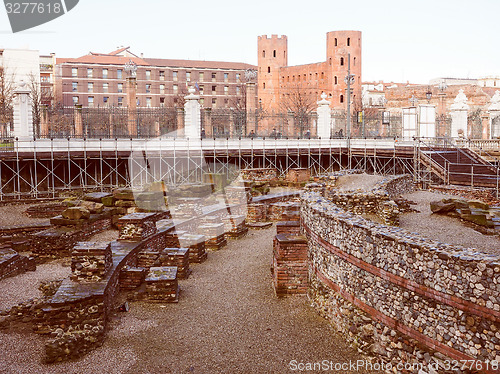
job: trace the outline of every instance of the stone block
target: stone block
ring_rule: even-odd
[[[118,227],[120,232],[118,241],[130,241],[134,242],[141,241],[154,234],[157,232],[156,223],[156,215],[153,213],[133,213],[124,216],[118,219]]]
[[[86,219],[90,218],[90,212],[88,209],[81,207],[69,207],[62,212],[62,217],[64,218],[73,220]]]

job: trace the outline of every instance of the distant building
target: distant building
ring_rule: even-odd
[[[300,94],[311,104],[319,100],[322,92],[327,94],[332,108],[345,109],[347,101],[346,91],[347,87],[345,79],[348,69],[348,57],[350,53],[351,74],[355,77],[351,86],[352,94],[351,99],[353,103],[361,100],[361,58],[362,44],[360,31],[333,31],[326,34],[326,61],[322,62],[295,66],[288,66],[288,57],[287,36],[280,36],[274,35],[270,37],[266,35],[258,37],[258,94],[259,100],[264,110],[284,111],[283,103],[287,101],[287,96]]]
[[[128,46],[109,53],[91,53],[78,58],[57,58],[56,72],[57,100],[65,106],[70,106],[76,103],[91,107],[106,106],[126,106],[126,82],[127,74],[124,68],[126,63],[132,60],[137,66],[137,97],[138,107],[182,106],[183,97],[187,95],[187,88],[191,86],[195,87],[200,98],[200,104],[205,107],[218,108],[230,108],[243,97],[245,70],[257,68],[247,63],[185,60],[178,60],[140,57],[132,53]]]

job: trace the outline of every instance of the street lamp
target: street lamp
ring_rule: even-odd
[[[430,104],[430,101],[432,97],[432,92],[430,87],[429,85],[426,93],[426,98],[429,104]]]

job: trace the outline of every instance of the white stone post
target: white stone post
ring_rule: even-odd
[[[489,114],[489,127],[490,131],[489,138],[493,139],[494,138],[500,138],[500,91],[496,91],[491,100],[491,104],[488,108]]]
[[[430,137],[432,138],[436,136],[436,110],[435,105],[425,104],[421,104],[419,107],[419,114],[418,123],[419,121],[418,136],[421,137]]]
[[[467,98],[464,93],[463,89],[460,89],[458,94],[454,100],[454,104],[451,105],[451,116],[452,120],[451,127],[451,137],[464,137],[468,134],[467,131],[467,119],[469,107],[467,103]]]
[[[200,97],[194,94],[196,90],[191,86],[188,91],[189,95],[185,97],[185,105],[184,103],[185,113],[184,135],[186,138],[197,139],[201,139],[201,113],[199,101]]]
[[[21,81],[18,88],[14,92],[15,96],[14,101],[14,109],[13,116],[14,128],[13,135],[20,140],[33,140],[33,124],[32,105],[30,95],[30,91],[25,82]]]
[[[417,119],[417,107],[409,107],[407,108],[402,108],[403,116],[403,135],[402,133],[403,139],[408,140],[418,136]]]
[[[317,112],[318,116],[317,127],[317,136],[322,139],[327,138],[325,139],[330,139],[331,135],[331,121],[332,119],[330,105],[330,101],[326,100],[327,96],[324,92],[321,95],[321,100],[317,102],[318,106]]]

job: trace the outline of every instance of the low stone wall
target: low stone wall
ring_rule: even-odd
[[[452,195],[459,196],[466,199],[473,200],[478,200],[482,201],[491,205],[500,205],[500,198],[496,196],[496,191],[493,189],[459,186],[448,186],[430,185],[428,190],[434,192],[439,192]]]
[[[394,360],[407,362],[424,360],[418,346],[424,346],[429,351],[436,354],[432,360],[442,359],[491,361],[500,360],[500,285],[497,280],[500,275],[500,257],[482,254],[476,251],[423,238],[398,228],[380,225],[344,211],[317,193],[307,192],[302,195],[301,217],[304,231],[308,239],[309,261],[310,297],[318,311],[361,348],[379,354],[386,361]]]
[[[0,280],[8,277],[17,275],[23,273],[27,271],[36,271],[36,264],[34,259],[19,255],[17,252],[9,248],[0,248]]]

